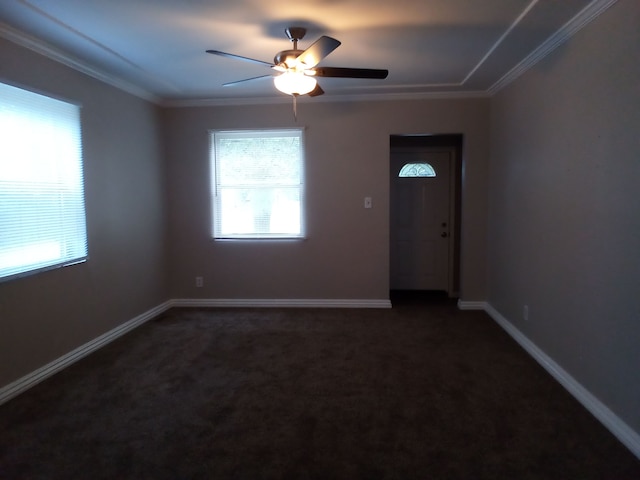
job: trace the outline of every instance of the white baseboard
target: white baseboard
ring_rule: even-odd
[[[170,308],[170,302],[166,302],[143,313],[79,347],[57,359],[5,386],[0,389],[0,405],[4,403],[86,356],[118,338],[128,332],[162,313]]]
[[[171,301],[171,306],[176,307],[258,307],[262,308],[267,307],[278,307],[289,308],[293,307],[302,308],[391,308],[391,303],[389,299],[175,299]]]
[[[342,299],[211,299],[174,299],[166,302],[126,322],[51,362],[7,385],[0,388],[0,405],[29,389],[70,365],[167,310],[172,307],[291,307],[314,308],[391,308],[391,302],[387,299],[376,300],[366,299],[360,300]]]
[[[0,388],[0,405],[123,335],[133,329],[173,307],[291,307],[314,308],[391,308],[390,300],[300,299],[277,300],[273,299],[174,299],[166,302],[132,319],[4,387]],[[515,327],[490,304],[483,301],[459,301],[457,306],[462,310],[484,310],[521,346],[637,457],[640,458],[640,435],[630,427],[561,367],[550,357]]]
[[[485,310],[492,318],[570,393],[640,460],[640,435],[629,426],[550,357],[519,330],[514,326],[492,306],[487,303]]]
[[[488,304],[484,301],[464,301],[459,298],[457,305],[460,310],[486,310]]]

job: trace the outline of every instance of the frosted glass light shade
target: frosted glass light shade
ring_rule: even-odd
[[[302,72],[291,71],[287,71],[278,76],[274,77],[274,84],[277,89],[282,92],[291,95],[295,94],[302,95],[311,92],[316,86],[317,82],[315,78],[306,75]]]

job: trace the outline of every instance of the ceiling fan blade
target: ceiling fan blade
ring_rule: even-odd
[[[259,60],[254,59],[242,56],[215,50],[206,50],[206,53],[208,53],[224,57],[260,64],[271,67],[273,67],[273,64]]]
[[[316,84],[316,87],[312,91],[307,94],[311,97],[313,97],[318,96],[324,94],[324,90],[321,88],[319,84]]]
[[[341,42],[333,38],[326,36],[322,36],[314,43],[296,58],[297,60],[305,64],[306,68],[312,68],[339,46]]]
[[[376,69],[350,68],[332,67],[315,67],[315,76],[322,77],[349,78],[376,79],[385,79],[388,75],[388,70]]]
[[[271,75],[263,75],[261,76],[253,77],[241,80],[225,83],[224,82],[223,86],[234,86],[243,83],[256,80],[268,78],[273,78],[273,76]]]

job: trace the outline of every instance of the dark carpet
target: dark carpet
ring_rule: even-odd
[[[172,309],[0,407],[0,479],[229,479],[640,479],[640,462],[605,429],[483,312],[458,311],[452,302],[403,299],[388,310],[350,309]]]

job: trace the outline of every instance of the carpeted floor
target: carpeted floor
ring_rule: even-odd
[[[0,407],[0,479],[13,479],[444,479],[640,479],[640,463],[484,313],[457,310],[452,302],[403,300],[389,310],[339,309],[173,309]]]

